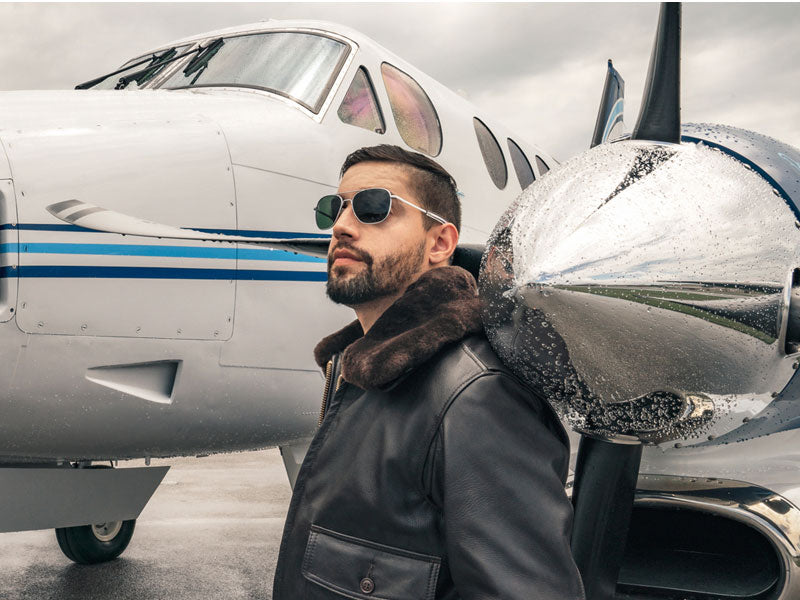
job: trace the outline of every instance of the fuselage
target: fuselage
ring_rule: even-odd
[[[176,46],[182,52],[224,36],[225,43],[207,63],[212,82],[189,87],[174,83],[194,55],[169,64],[137,88],[0,93],[0,238],[3,274],[0,284],[0,378],[5,392],[0,396],[0,455],[5,461],[98,459],[180,455],[256,448],[289,443],[310,434],[316,422],[322,379],[310,352],[317,340],[352,318],[351,312],[324,297],[325,261],[262,248],[141,238],[93,231],[59,222],[44,207],[72,198],[156,222],[211,231],[275,237],[325,236],[314,228],[311,210],[317,198],[336,189],[343,157],[358,147],[388,143],[433,154],[455,177],[463,197],[462,242],[481,244],[512,198],[555,162],[547,153],[517,138],[469,103],[359,33],[323,22],[270,22],[197,36],[155,49],[157,56]],[[288,83],[274,73],[270,82],[247,83],[239,73],[223,86],[214,60],[235,61],[239,46],[263,44],[293,72]],[[323,65],[313,64],[325,51],[333,57]],[[116,76],[96,87],[113,87]]]

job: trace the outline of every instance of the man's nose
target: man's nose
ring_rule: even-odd
[[[344,236],[354,238],[358,237],[360,223],[355,216],[352,210],[352,206],[351,202],[346,202],[340,214],[333,227],[333,237],[338,238]]]

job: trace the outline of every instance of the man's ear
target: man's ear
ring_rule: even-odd
[[[455,226],[451,223],[446,223],[441,225],[435,226],[428,230],[428,238],[429,248],[428,259],[431,267],[437,267],[449,264],[449,260],[458,245],[459,234]]]

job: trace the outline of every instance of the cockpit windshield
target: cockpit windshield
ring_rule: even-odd
[[[319,112],[348,54],[348,46],[342,42],[323,35],[300,32],[270,32],[225,38],[212,55],[198,55],[198,61],[192,61],[185,68],[174,73],[159,87],[170,89],[207,86],[247,87],[266,90],[291,99],[315,113]]]
[[[95,90],[124,88],[130,90],[141,89],[174,61],[170,60],[177,57],[189,50],[190,45],[184,45],[132,59],[123,65],[120,71],[106,77],[101,81],[92,85],[92,81],[85,85]],[[143,72],[135,79],[124,81],[125,85],[120,85],[120,80],[139,71]],[[147,68],[151,65],[159,65],[152,69]]]

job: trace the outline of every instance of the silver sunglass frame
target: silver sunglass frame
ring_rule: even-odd
[[[391,212],[392,200],[396,199],[418,210],[433,219],[442,224],[448,223],[444,218],[415,204],[414,203],[392,193],[387,188],[374,187],[334,194],[329,194],[322,197],[337,196],[341,199],[341,205],[338,212],[332,220],[333,222],[332,228],[338,220],[347,202],[352,203],[353,198],[344,199],[343,194],[353,194],[354,196],[361,192],[372,190],[381,190],[386,192],[389,196],[389,206],[385,217],[378,221],[372,222],[365,222],[360,219],[354,210],[353,213],[356,219],[361,223],[368,225],[372,225],[381,223],[386,220]],[[314,208],[315,213],[319,204],[319,200]]]

